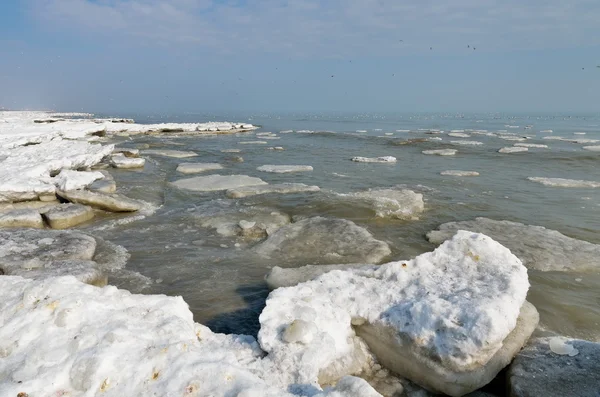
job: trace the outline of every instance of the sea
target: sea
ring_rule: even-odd
[[[251,252],[253,242],[221,235],[214,228],[202,226],[202,219],[216,214],[265,208],[286,214],[293,218],[319,216],[347,219],[365,228],[377,239],[388,243],[393,253],[384,261],[409,259],[435,248],[424,235],[445,222],[470,220],[481,217],[542,226],[573,238],[600,244],[600,188],[572,188],[548,186],[532,181],[527,177],[565,178],[600,182],[600,152],[585,150],[584,146],[600,145],[600,114],[565,114],[355,113],[217,114],[188,113],[176,115],[113,114],[103,116],[134,118],[139,123],[230,121],[245,122],[260,126],[258,130],[245,133],[187,136],[157,135],[115,136],[108,141],[122,147],[196,151],[197,157],[179,158],[149,155],[144,170],[110,170],[122,194],[151,203],[157,210],[147,217],[114,215],[85,227],[93,234],[125,247],[129,254],[127,273],[112,277],[110,283],[137,293],[183,296],[197,320],[220,333],[257,334],[259,316],[269,292],[264,277],[273,266],[297,267],[309,264],[300,259],[258,257]],[[539,271],[529,269],[531,287],[528,298],[541,313],[541,330],[600,342],[600,271]],[[319,186],[322,191],[316,193],[270,194],[230,200],[223,192],[192,192],[176,188],[169,183],[189,176],[176,171],[177,165],[188,162],[221,163],[224,169],[208,172],[214,174],[239,174],[259,177],[269,183],[293,182]],[[370,207],[335,200],[335,194],[391,187],[407,188],[423,194],[426,210],[413,220],[378,218]],[[314,171],[285,174],[263,173],[256,168],[264,164],[285,165],[311,165]],[[504,154],[497,151],[517,143],[544,144],[549,148],[531,148],[526,152]],[[398,162],[387,164],[352,162],[354,156],[372,157],[395,156]],[[455,156],[424,155],[421,151],[448,148],[458,150]],[[440,175],[445,170],[477,171],[480,176],[462,177]],[[461,145],[454,141],[479,141],[482,145]],[[275,139],[264,139],[256,133],[272,132]],[[222,153],[223,149],[240,149],[240,153]],[[448,137],[451,131],[471,137]],[[264,144],[239,144],[257,140],[268,142]],[[285,150],[269,150],[277,145]],[[314,238],[331,239],[325,234]],[[442,138],[431,141],[422,138]]]

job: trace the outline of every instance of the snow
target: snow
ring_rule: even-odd
[[[265,308],[260,316],[261,329],[258,338],[260,345],[269,355],[293,371],[293,379],[304,383],[315,382],[321,372],[356,354],[355,336],[352,324],[359,327],[363,324],[391,329],[398,338],[397,344],[405,345],[404,352],[416,361],[430,363],[432,368],[441,366],[448,372],[470,371],[485,365],[502,348],[504,339],[514,330],[529,287],[527,270],[511,252],[485,235],[462,231],[433,252],[424,254],[410,261],[392,262],[381,266],[342,271],[334,270],[308,282],[292,287],[276,289],[270,294]],[[300,327],[314,336],[301,338],[304,343],[287,343],[282,335],[297,319],[313,325]]]
[[[365,229],[348,220],[319,217],[312,217],[282,227],[269,236],[268,240],[252,248],[255,252],[263,256],[283,262],[295,263],[301,261],[302,265],[309,264],[356,263],[376,263],[380,261],[391,253],[389,246],[384,242],[377,240]]]
[[[366,191],[344,194],[337,194],[337,198],[365,203],[375,212],[376,217],[383,218],[412,219],[418,219],[418,214],[424,211],[424,206],[423,195],[407,189],[387,189],[382,188],[378,189],[371,189]]]
[[[384,156],[382,157],[373,158],[361,157],[353,157],[351,160],[355,162],[376,163],[396,163],[397,161],[396,157],[390,156]]]
[[[321,189],[317,186],[311,186],[299,183],[283,183],[279,184],[275,184],[242,187],[227,190],[226,195],[231,198],[240,198],[257,195],[273,193],[280,194],[298,193],[307,192],[317,192]]]
[[[143,155],[156,155],[175,158],[184,158],[193,157],[197,156],[197,153],[190,151],[182,151],[166,149],[149,149],[141,151]]]
[[[57,176],[52,179],[53,182],[59,190],[66,191],[82,189],[90,185],[95,181],[104,178],[103,174],[97,171],[85,172],[62,169]]]
[[[512,251],[523,263],[527,268],[544,271],[597,271],[600,267],[600,245],[594,244],[566,236],[557,231],[538,226],[525,225],[520,223],[507,221],[499,221],[486,218],[476,218],[475,220],[459,222],[451,222],[440,225],[438,229],[427,234],[428,240],[435,244],[439,244],[453,236],[457,230],[470,230],[488,235]]]
[[[529,148],[525,147],[505,147],[498,150],[499,153],[512,153],[527,152]]]
[[[172,185],[182,189],[194,191],[214,191],[231,189],[248,186],[264,185],[268,184],[259,178],[247,176],[248,175],[209,175],[176,180],[178,181],[171,182]]]
[[[274,173],[285,173],[302,172],[313,171],[313,167],[308,165],[264,165],[257,167],[257,170],[265,172]]]
[[[430,155],[450,156],[452,156],[456,154],[458,150],[452,149],[436,149],[432,150],[428,150],[422,151],[423,154]]]
[[[600,188],[600,182],[583,180],[578,180],[559,178],[532,177],[528,177],[527,179],[534,182],[540,183],[546,186],[554,187],[575,188]]]
[[[475,171],[471,171],[451,170],[441,171],[440,175],[449,176],[467,177],[468,176],[479,176],[479,173]]]
[[[222,165],[218,163],[183,163],[179,164],[176,170],[177,171],[185,174],[196,173],[207,171],[223,169]]]

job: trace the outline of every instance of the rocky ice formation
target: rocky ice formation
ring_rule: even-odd
[[[508,371],[507,378],[511,396],[516,397],[543,396],[561,396],[590,397],[600,395],[600,344],[581,340],[558,337],[545,337],[532,340],[515,358]]]
[[[458,150],[452,149],[436,149],[432,150],[428,150],[422,151],[423,154],[430,155],[450,156],[452,156],[456,154]]]
[[[257,167],[257,170],[265,172],[274,173],[287,173],[302,172],[313,171],[313,167],[306,165],[264,165]]]
[[[546,186],[554,187],[575,188],[600,188],[600,182],[594,181],[582,180],[578,180],[559,178],[532,177],[527,177],[528,180],[542,184]]]
[[[226,195],[231,198],[240,198],[257,195],[274,193],[279,194],[284,194],[308,192],[317,192],[321,189],[317,186],[311,186],[299,183],[283,183],[279,184],[260,185],[241,187],[227,190]]]
[[[410,261],[392,262],[381,266],[341,271],[331,271],[311,281],[292,287],[277,289],[271,293],[260,318],[259,344],[272,358],[283,363],[292,382],[314,383],[319,379],[336,379],[364,357],[358,334],[386,367],[430,390],[460,396],[487,384],[512,359],[533,332],[538,320],[537,312],[525,299],[529,285],[526,269],[510,251],[484,235],[462,231],[433,252],[424,254]]]
[[[449,176],[467,177],[470,176],[479,176],[479,173],[475,171],[471,171],[451,170],[448,170],[440,172],[440,175]]]
[[[538,226],[525,225],[520,223],[507,221],[499,221],[481,217],[470,221],[454,222],[446,223],[439,226],[438,230],[427,233],[428,240],[435,244],[439,244],[449,239],[459,230],[469,230],[488,235],[512,251],[523,263],[527,268],[544,271],[577,271],[596,270],[600,269],[600,245],[594,244],[566,236],[557,231],[551,230]]]
[[[223,169],[222,165],[218,163],[183,163],[178,165],[176,171],[185,174],[198,173],[206,171],[218,170]]]
[[[351,160],[355,162],[372,163],[396,163],[397,161],[396,157],[390,156],[384,156],[382,157],[371,158],[363,157],[353,157]]]
[[[248,175],[209,175],[176,180],[178,181],[171,182],[172,185],[181,189],[196,191],[213,191],[233,189],[241,187],[263,185],[268,184],[259,178],[247,176]]]
[[[366,191],[344,194],[337,194],[336,199],[361,203],[365,204],[375,212],[376,217],[383,218],[412,219],[418,219],[418,214],[422,213],[425,208],[422,194],[406,189],[389,189],[381,188],[379,189],[371,189]]]
[[[266,241],[254,247],[254,251],[259,254],[281,262],[294,262],[301,261],[305,264],[363,263],[376,263],[380,261],[391,253],[390,249],[387,243],[377,240],[365,229],[348,220],[319,217],[306,219],[284,226],[271,235]]]

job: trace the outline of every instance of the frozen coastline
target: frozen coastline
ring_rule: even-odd
[[[364,229],[348,221],[313,218],[281,221],[274,230],[261,229],[263,221],[253,221],[251,217],[231,221],[230,231],[245,236],[252,232],[265,239],[254,251],[267,256],[277,251],[293,252],[313,236],[329,231],[349,240],[345,246],[334,239],[313,247],[315,258],[326,255],[331,263],[345,257],[350,246],[367,241],[373,247],[347,256],[368,262],[363,266],[334,270],[272,292],[261,315],[259,337],[218,334],[195,322],[184,299],[157,295],[136,295],[112,286],[98,287],[112,269],[97,260],[92,235],[49,231],[51,217],[65,217],[77,225],[86,207],[98,211],[145,211],[144,202],[97,189],[98,183],[111,181],[107,167],[114,167],[115,147],[95,142],[104,134],[131,132],[204,132],[197,124],[112,130],[110,126],[137,125],[128,120],[61,121],[28,114],[25,122],[13,114],[0,116],[2,162],[14,172],[0,174],[0,195],[6,212],[20,219],[35,219],[41,230],[1,229],[7,236],[0,245],[2,303],[0,307],[0,372],[8,381],[0,381],[0,395],[52,393],[66,395],[133,395],[346,396],[395,396],[423,388],[459,397],[486,384],[519,353],[538,324],[537,310],[525,300],[530,281],[520,254],[512,253],[498,242],[502,237],[486,236],[468,225],[438,239],[440,248],[412,259],[376,265],[391,254],[386,242],[377,240]],[[406,191],[376,190],[339,196],[340,202],[358,200],[368,203],[380,218],[389,217],[412,221],[425,209],[422,194]],[[220,187],[233,197],[256,194],[253,190],[289,194],[306,190],[258,182],[248,185],[237,176]],[[198,190],[207,190],[205,176],[186,183]],[[382,212],[380,201],[384,199],[400,208]],[[127,152],[122,158],[139,159],[139,153]],[[10,240],[20,232],[20,240]],[[92,124],[105,127],[97,131]]]

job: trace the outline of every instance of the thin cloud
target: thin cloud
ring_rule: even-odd
[[[525,48],[557,48],[600,44],[600,2],[587,0],[574,0],[568,3],[562,0],[532,1],[458,0],[450,2],[443,0],[410,1],[382,0],[333,0],[326,2],[315,0],[265,0],[258,2],[226,0],[30,0],[30,10],[36,18],[47,23],[103,37],[152,44],[189,46],[236,54],[255,53],[274,53],[287,56],[325,56],[380,55],[429,50],[430,45],[437,51],[454,51],[468,43],[489,51]]]

